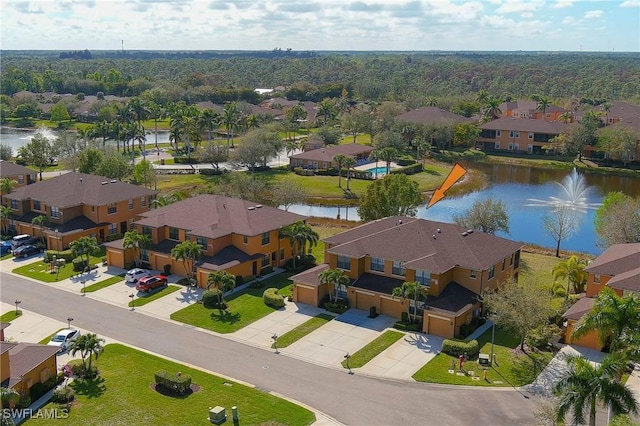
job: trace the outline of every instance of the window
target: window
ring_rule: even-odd
[[[262,261],[261,265],[262,267],[266,267],[269,266],[270,263],[269,262],[270,258],[268,254],[262,257]]]
[[[149,251],[146,249],[141,249],[140,252],[141,260],[144,261],[148,262],[149,260]]]
[[[527,146],[528,153],[533,153],[533,145],[529,144],[528,143],[528,148]]]
[[[501,130],[496,130],[496,137],[501,137]]]
[[[118,224],[116,223],[110,223],[108,226],[108,234],[110,235],[114,235],[118,233]]]
[[[337,261],[337,268],[345,270],[350,270],[350,258],[345,256],[338,256]]]
[[[488,279],[492,279],[495,275],[495,266],[491,266],[489,269],[489,275]]]
[[[24,182],[24,176],[22,175],[18,175],[18,184],[23,184]]]
[[[528,134],[528,138],[531,139],[535,138],[534,137],[534,133],[529,132]]]
[[[516,270],[519,266],[520,255],[520,251],[517,251],[515,254],[514,264],[514,268],[516,268]]]
[[[17,210],[18,208],[18,201],[14,199],[12,199],[11,202],[11,207],[13,210]]]
[[[514,144],[510,143],[508,145],[508,150],[511,151],[513,150],[513,145]]]
[[[520,136],[520,132],[518,131],[510,131],[509,136],[511,138],[519,138]]]
[[[399,261],[393,261],[392,274],[401,276],[405,276],[406,272],[403,262]]]
[[[495,142],[494,147],[494,149],[498,150],[502,148],[501,147],[500,142]]]
[[[51,217],[54,218],[59,218],[60,216],[60,212],[58,207],[51,206]]]
[[[475,270],[471,270],[470,273],[470,278],[475,279],[477,275],[477,271]]]
[[[546,113],[546,117],[549,118],[551,117],[551,114],[550,113]]]
[[[95,212],[95,207],[93,204],[91,207],[91,211],[92,213]]]
[[[129,210],[133,210],[134,206],[133,199],[129,199],[128,202],[128,206]]]
[[[594,280],[593,278],[594,283],[600,283],[601,279],[601,278],[600,274],[594,274]]]
[[[147,203],[146,201],[146,197],[142,196],[141,198],[140,196],[140,202],[142,207],[145,207]]]
[[[270,243],[270,233],[268,232],[266,232],[262,234],[262,245],[266,245]]]
[[[285,249],[281,249],[280,252],[280,260],[283,260],[285,257]]]
[[[343,299],[347,298],[347,287],[344,285],[338,285],[336,291],[337,289],[337,294],[338,298],[343,298]]]
[[[152,230],[151,227],[145,226],[143,226],[142,229],[142,234],[145,235],[150,236],[150,238],[152,234]]]
[[[179,240],[179,230],[178,228],[170,227],[169,230],[169,239],[174,240]]]
[[[36,210],[40,211],[41,209],[41,204],[39,200],[33,200],[33,209]]]
[[[503,259],[502,266],[502,271],[506,270],[505,269],[506,263],[506,259]]]
[[[420,270],[416,270],[416,274],[415,281],[424,286],[429,286],[430,284],[430,272],[428,271]]]
[[[208,241],[206,237],[198,236],[196,238],[196,243],[202,248],[206,250],[207,248],[207,243]]]
[[[248,244],[248,236],[244,235],[246,236],[243,236],[243,242],[245,245]]]
[[[384,272],[384,261],[382,258],[372,257],[370,259],[370,267],[371,271]]]
[[[513,263],[514,257],[513,253],[510,258],[510,267]]]
[[[115,203],[112,203],[108,205],[108,214],[113,214],[117,212],[117,208]]]

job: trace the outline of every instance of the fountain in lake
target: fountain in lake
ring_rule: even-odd
[[[553,211],[565,208],[575,211],[584,213],[588,210],[598,208],[601,204],[588,203],[588,193],[591,188],[587,185],[583,176],[574,168],[571,174],[565,177],[561,183],[555,182],[561,189],[561,197],[550,196],[549,200],[531,199],[526,199],[532,204],[525,204],[528,206],[551,207]]]

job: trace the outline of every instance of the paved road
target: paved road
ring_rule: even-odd
[[[490,425],[534,425],[535,401],[514,390],[490,390],[385,380],[357,375],[351,376],[342,370],[329,369],[203,332],[192,327],[158,319],[130,310],[76,295],[5,273],[0,272],[1,301],[11,304],[17,299],[23,301],[19,307],[62,321],[72,314],[76,326],[167,357],[256,385],[260,389],[276,392],[307,404],[348,425],[416,425],[420,424],[457,425],[479,424]]]

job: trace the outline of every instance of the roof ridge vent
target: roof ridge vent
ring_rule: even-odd
[[[437,233],[441,233],[441,229],[439,228],[437,228]]]
[[[114,179],[109,182],[111,183],[115,183],[118,181]]]
[[[468,235],[469,234],[472,234],[474,232],[473,229],[470,229],[466,231]]]
[[[248,207],[247,210],[251,210],[249,211],[255,210],[255,207],[251,206],[252,207]]]
[[[264,206],[262,204],[258,204],[254,207],[257,209],[261,208]]]
[[[109,183],[108,181],[103,181],[102,180],[101,185],[105,185]]]
[[[465,231],[460,235],[465,236],[469,235],[468,234],[468,233],[469,232]]]

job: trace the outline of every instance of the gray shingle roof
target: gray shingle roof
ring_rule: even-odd
[[[595,274],[613,276],[607,283],[608,286],[613,288],[634,291],[640,291],[640,243],[611,245],[604,253],[590,263],[585,269],[588,273]]]
[[[355,143],[351,143],[349,144],[333,145],[318,149],[307,151],[289,157],[293,159],[309,160],[307,161],[331,162],[336,155],[340,154],[348,156],[355,156],[361,154],[367,154],[373,151],[373,147]]]
[[[479,126],[480,129],[491,130],[499,130],[528,132],[550,134],[558,134],[562,133],[568,129],[570,125],[555,121],[550,121],[530,119],[524,119],[509,117],[503,117],[483,124]]]
[[[587,313],[591,310],[594,304],[595,298],[582,297],[575,303],[563,314],[563,318],[578,321]]]
[[[9,349],[10,363],[10,372],[12,378],[23,376],[37,366],[58,352],[59,348],[60,347],[29,343],[18,343],[17,345]]]
[[[436,107],[422,107],[404,113],[397,116],[395,120],[420,124],[445,123],[459,123],[471,121],[471,119],[465,117]]]
[[[7,178],[12,176],[23,175],[35,175],[37,172],[24,166],[8,161],[0,160],[0,178]]]

